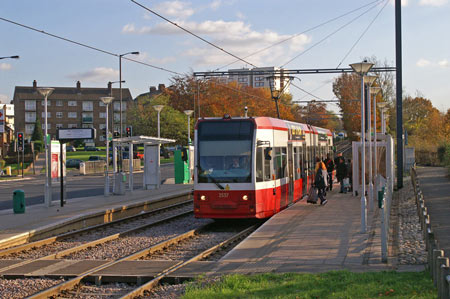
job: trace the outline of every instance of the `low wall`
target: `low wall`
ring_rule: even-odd
[[[89,174],[101,174],[105,172],[106,162],[104,161],[88,161],[86,162],[80,163],[80,174],[84,175]]]

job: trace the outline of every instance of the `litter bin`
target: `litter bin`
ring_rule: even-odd
[[[12,175],[11,172],[11,166],[7,166],[5,169],[6,173],[7,176],[11,176]]]
[[[23,190],[18,189],[13,191],[13,209],[14,213],[24,213],[25,211],[25,194]]]

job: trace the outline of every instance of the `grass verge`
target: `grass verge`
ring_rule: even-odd
[[[380,272],[355,273],[347,271],[332,271],[318,274],[299,274],[295,273],[281,274],[235,275],[224,276],[217,282],[208,285],[204,277],[198,278],[194,283],[187,286],[185,295],[181,298],[189,299],[212,298],[311,298],[377,298],[381,297],[400,298],[437,298],[437,291],[433,284],[429,272],[396,272],[392,271]]]

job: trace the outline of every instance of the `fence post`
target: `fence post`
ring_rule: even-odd
[[[433,281],[436,287],[438,286],[438,274],[440,265],[438,263],[438,259],[439,257],[443,257],[444,253],[444,250],[434,249],[432,255],[433,270],[432,275],[433,277]]]
[[[440,298],[444,298],[446,293],[447,295],[448,293],[448,285],[446,279],[447,274],[448,276],[449,263],[449,259],[446,257],[438,257],[438,263],[437,261],[438,267],[438,273],[437,278],[438,280],[437,284],[438,290],[438,297]]]

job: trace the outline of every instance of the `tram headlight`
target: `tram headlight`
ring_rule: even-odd
[[[205,195],[201,195],[200,198],[201,201],[205,201],[206,200],[206,196]]]
[[[242,199],[245,201],[249,200],[248,199],[248,196],[247,195],[243,195]]]

